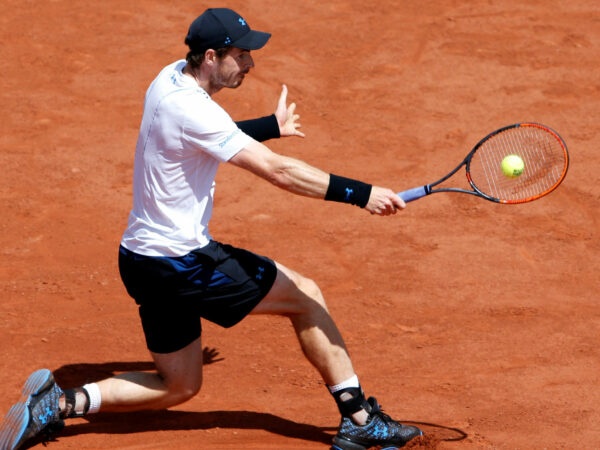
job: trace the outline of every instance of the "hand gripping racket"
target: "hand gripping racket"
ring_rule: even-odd
[[[497,203],[514,204],[529,202],[540,198],[556,189],[565,178],[569,163],[569,156],[565,142],[557,133],[548,127],[537,123],[517,123],[499,129],[489,134],[477,143],[461,163],[444,177],[433,183],[397,193],[406,203],[434,193],[441,192],[457,192],[471,194]],[[517,155],[525,163],[521,174],[517,176],[506,176],[502,168],[502,161],[509,155]],[[459,170],[464,165],[466,170],[466,177],[471,189],[465,189],[454,187],[442,187],[441,185]]]

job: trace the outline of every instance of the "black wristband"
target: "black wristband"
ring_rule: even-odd
[[[325,196],[325,200],[352,204],[364,208],[368,203],[371,193],[372,185],[356,180],[330,174],[330,179],[328,188]]]
[[[280,134],[279,125],[274,114],[272,115],[254,119],[236,122],[236,125],[246,134],[260,142],[275,138],[280,138]]]

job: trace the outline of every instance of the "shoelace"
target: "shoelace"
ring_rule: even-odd
[[[393,423],[396,424],[396,422],[387,414],[383,412],[383,410],[377,402],[375,401],[373,405],[371,405],[371,408],[370,415],[374,417],[374,416],[378,416],[379,417],[387,424]]]
[[[369,411],[369,415],[373,417],[378,416],[382,418],[385,423],[388,423],[394,420],[389,416],[383,412],[383,410],[377,401],[375,401],[371,406],[371,410]]]

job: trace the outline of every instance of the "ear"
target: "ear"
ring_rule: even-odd
[[[208,63],[210,65],[214,64],[217,59],[217,54],[215,50],[213,49],[207,49],[204,56],[204,61]]]

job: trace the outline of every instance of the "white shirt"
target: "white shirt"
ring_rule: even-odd
[[[136,147],[133,187],[133,208],[129,216],[128,225],[122,238],[121,245],[133,252],[149,256],[182,256],[197,248],[207,245],[210,239],[208,225],[212,213],[216,171],[220,163],[227,161],[242,149],[252,139],[239,129],[231,118],[191,77],[184,75],[182,71],[186,64],[185,60],[180,60],[164,68],[150,86],[146,94],[142,121]]]

